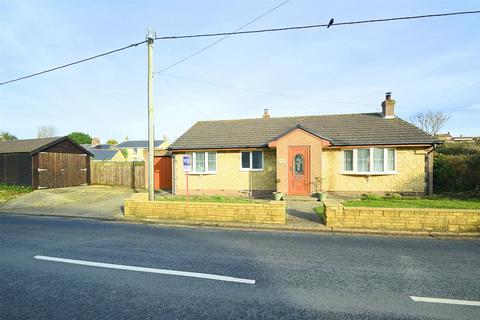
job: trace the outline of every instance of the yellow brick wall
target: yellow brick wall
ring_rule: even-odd
[[[424,193],[426,188],[425,171],[425,153],[423,148],[397,148],[397,173],[385,175],[372,175],[370,176],[341,174],[342,164],[342,150],[324,148],[322,153],[323,157],[323,164],[322,171],[324,191],[334,192],[357,193],[375,192],[380,193],[387,192]]]
[[[260,204],[222,203],[185,202],[165,201],[147,201],[146,194],[136,195],[125,200],[124,211],[126,219],[155,220],[160,219],[177,220],[181,220],[197,222],[226,222],[249,223],[261,223],[284,224],[286,220],[286,209],[285,202],[273,201]]]
[[[193,194],[223,194],[238,195],[245,194],[252,186],[252,190],[268,192],[276,190],[276,171],[275,150],[269,149],[264,149],[264,167],[263,171],[244,171],[240,170],[240,151],[217,151],[217,174],[189,174],[189,191]],[[186,178],[183,169],[182,158],[185,153],[175,153],[175,189],[177,194],[186,194]]]
[[[385,208],[363,207],[344,207],[338,201],[327,200],[325,204],[325,210],[327,227],[331,228],[346,229],[362,229],[375,230],[398,231],[430,232],[447,233],[476,233],[480,232],[480,210],[447,209],[409,208]]]

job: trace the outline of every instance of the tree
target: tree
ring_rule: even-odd
[[[8,132],[0,132],[0,141],[7,141],[18,140],[18,138],[17,137],[13,135]]]
[[[429,111],[427,112],[421,112],[414,115],[409,118],[409,122],[415,125],[431,135],[437,134],[441,127],[445,125],[451,116],[439,111],[435,112]]]
[[[91,144],[92,140],[91,136],[88,134],[80,132],[73,132],[68,135],[69,139],[70,138],[74,141],[79,144]]]
[[[118,143],[118,141],[114,139],[109,139],[106,143],[110,145],[117,145]]]
[[[37,138],[43,138],[52,137],[56,135],[56,130],[54,126],[42,126],[37,129]]]

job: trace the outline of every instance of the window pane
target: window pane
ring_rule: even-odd
[[[345,150],[344,153],[344,171],[353,171],[353,150]]]
[[[357,171],[362,172],[368,172],[369,170],[370,156],[370,150],[368,149],[358,149],[357,154]]]
[[[252,169],[262,169],[263,165],[263,153],[260,151],[253,151],[252,154]]]
[[[216,171],[216,153],[213,152],[209,152],[208,155],[208,171]]]
[[[198,152],[196,153],[195,154],[195,171],[198,172],[205,172],[205,153],[203,152]]]
[[[294,158],[294,171],[295,175],[303,175],[304,171],[304,159],[302,154],[296,154]]]
[[[375,148],[374,150],[373,148],[373,171],[376,172],[383,172],[384,170],[384,149]]]
[[[241,165],[242,169],[249,169],[250,167],[250,152],[242,152],[241,155]]]
[[[387,149],[387,170],[390,171],[395,171],[395,150],[393,149]]]

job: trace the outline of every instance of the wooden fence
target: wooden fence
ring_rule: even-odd
[[[145,188],[145,170],[144,163],[103,161],[91,161],[91,184],[122,186],[141,189]]]

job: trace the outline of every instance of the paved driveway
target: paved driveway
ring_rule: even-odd
[[[0,212],[27,214],[71,216],[101,218],[119,218],[123,217],[123,200],[134,192],[130,188],[106,186],[83,186],[81,187],[73,187],[53,189],[39,190],[22,196],[2,204],[0,204]]]

